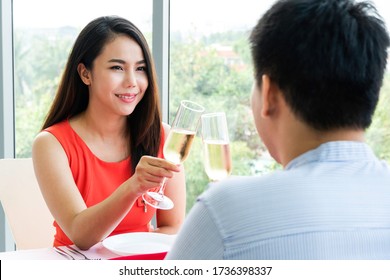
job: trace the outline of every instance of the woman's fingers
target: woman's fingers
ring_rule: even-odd
[[[175,164],[164,159],[153,157],[147,156],[145,156],[141,158],[141,160],[143,159],[147,161],[150,165],[160,168],[167,169],[165,170],[170,170],[175,172],[179,172],[180,170],[179,166],[178,166]]]
[[[137,180],[142,187],[147,189],[157,187],[163,182],[164,178],[172,178],[173,174],[180,171],[180,167],[174,164],[163,159],[153,157],[149,156],[143,156],[140,160],[136,168],[135,174],[133,175]]]
[[[140,162],[141,166],[140,166],[145,172],[158,177],[166,177],[170,178],[173,176],[173,172],[179,172],[180,168],[174,164],[163,159],[153,157],[145,156],[141,158]]]

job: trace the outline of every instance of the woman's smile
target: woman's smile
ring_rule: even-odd
[[[136,98],[138,94],[134,94],[127,93],[123,94],[115,94],[115,96],[119,98],[122,102],[127,103],[132,103]]]

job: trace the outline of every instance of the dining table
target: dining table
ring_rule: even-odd
[[[32,249],[19,250],[4,252],[0,252],[0,260],[125,260],[129,259],[138,260],[162,260],[165,256],[176,238],[176,235],[171,235],[149,232],[134,232],[115,235],[111,236],[96,244],[87,250],[82,250],[73,244],[64,246]]]
[[[108,249],[100,242],[87,250],[80,250],[77,246],[73,245],[54,247],[31,249],[0,252],[0,261],[3,260],[163,260],[167,253],[167,251],[161,250],[157,252],[123,253],[119,254]]]
[[[102,245],[102,242],[100,242],[87,250],[81,250],[74,245],[66,246],[53,247],[32,249],[9,251],[5,252],[0,252],[0,260],[68,260],[73,260],[73,258],[76,260],[99,260],[118,259],[126,256],[119,255],[109,250]],[[61,250],[65,252],[60,254]]]
[[[163,269],[167,266],[171,272],[173,264],[168,261],[162,261],[168,252],[154,252],[134,254],[119,254],[105,247],[102,241],[87,250],[82,250],[74,245],[54,247],[30,249],[0,252],[1,272],[1,279],[22,279],[49,278],[56,274],[58,279],[74,279],[75,273],[79,277],[75,279],[93,279],[97,280],[104,279],[111,279],[123,274],[131,268],[137,272],[141,269],[156,269],[157,267]],[[89,262],[81,262],[81,260],[89,260]],[[147,279],[160,279],[151,277]],[[78,260],[74,263],[72,260]],[[143,260],[152,260],[146,262]],[[57,274],[61,271],[60,275]]]

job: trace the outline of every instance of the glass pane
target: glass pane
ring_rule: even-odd
[[[256,23],[261,13],[267,9],[274,1],[267,1],[245,0],[241,1],[209,0],[186,1],[178,0],[171,0],[170,37],[171,50],[170,57],[170,119],[181,99],[188,99],[199,102],[210,112],[224,111],[227,117],[233,166],[232,175],[248,175],[265,172],[279,167],[270,157],[257,135],[250,108],[250,96],[253,75],[249,48],[247,39],[251,29]],[[190,156],[185,163],[187,183],[187,209],[191,208],[196,198],[204,189],[208,181],[203,165],[201,140],[198,136],[193,145]]]
[[[146,37],[151,39],[152,23],[152,0],[145,1],[129,0],[113,0],[109,2],[90,0],[77,1],[73,0],[60,1],[42,0],[13,0],[14,51],[14,73],[15,111],[16,117],[15,124],[16,130],[15,134],[16,142],[16,157],[31,157],[31,145],[35,136],[39,131],[50,104],[53,98],[70,50],[78,34],[85,25],[96,17],[107,15],[117,15],[127,18],[139,27]]]
[[[260,17],[275,1],[242,0],[238,1],[214,0],[199,0],[195,1],[171,0],[170,37],[171,50],[170,57],[170,120],[181,99],[188,99],[199,102],[206,107],[206,111],[225,111],[227,116],[230,135],[233,164],[232,175],[245,175],[262,174],[281,167],[271,158],[256,132],[250,107],[250,95],[253,78],[250,51],[247,39],[251,29]],[[377,154],[390,162],[390,114],[388,109],[390,105],[390,77],[387,71],[380,102],[373,125],[368,134],[368,141],[374,147]],[[203,191],[208,181],[203,167],[201,142],[199,136],[195,142],[189,157],[185,163],[187,183],[187,209],[191,208],[197,196]],[[377,1],[379,11],[390,23],[390,13],[385,0]]]
[[[374,150],[377,156],[385,160],[390,163],[390,93],[390,67],[389,58],[388,56],[387,70],[385,73],[383,85],[381,90],[381,94],[380,98],[373,120],[372,124],[367,132],[367,141]],[[389,2],[386,0],[372,0],[377,9],[379,13],[383,18],[387,26],[387,29],[390,30],[390,15]]]

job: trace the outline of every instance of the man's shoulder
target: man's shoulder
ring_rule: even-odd
[[[276,171],[269,174],[264,175],[248,176],[233,176],[227,179],[217,182],[213,183],[209,183],[205,192],[200,195],[199,200],[207,202],[212,204],[217,203],[220,201],[225,201],[224,203],[243,200],[247,200],[254,195],[258,195],[261,193],[274,188],[275,184],[281,185],[284,180],[285,176],[284,172],[280,171]]]

